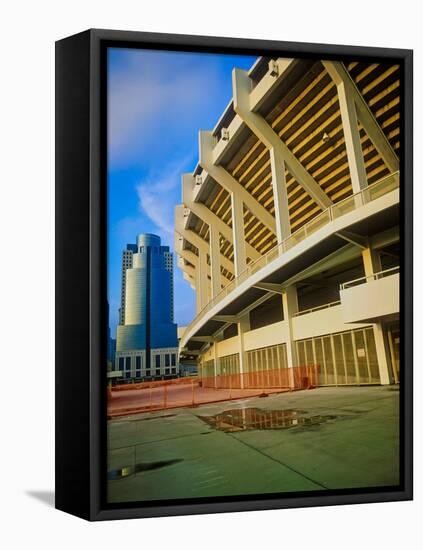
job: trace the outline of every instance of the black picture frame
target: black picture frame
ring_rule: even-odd
[[[412,122],[412,91],[413,57],[411,50],[240,39],[91,29],[56,42],[56,386],[56,508],[88,520],[100,520],[332,505],[408,500],[412,498],[412,433],[413,429],[412,378],[412,155],[413,145]],[[106,278],[106,115],[105,50],[110,46],[188,51],[265,55],[277,52],[283,56],[330,58],[336,60],[372,58],[400,63],[402,72],[401,151],[401,292],[400,296],[401,310],[401,483],[398,488],[331,491],[309,495],[264,496],[211,499],[203,502],[181,501],[113,506],[105,502],[106,409],[105,374],[107,321]]]

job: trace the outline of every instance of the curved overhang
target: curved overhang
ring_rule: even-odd
[[[276,292],[283,292],[284,283],[305,269],[345,246],[346,242],[352,242],[362,248],[368,236],[381,232],[399,222],[399,173],[390,175],[360,192],[330,207],[268,253],[249,265],[246,270],[224,288],[196,317],[188,327],[180,343],[180,349],[199,350],[215,334],[230,323],[230,319],[251,308]]]

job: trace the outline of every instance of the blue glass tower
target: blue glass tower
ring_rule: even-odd
[[[126,259],[122,274],[122,295],[124,299],[123,309],[125,315],[121,315],[121,324],[117,327],[116,368],[125,372],[124,378],[157,377],[176,374],[177,358],[177,326],[173,321],[173,256],[168,246],[161,246],[160,238],[152,234],[142,234],[137,237],[137,245],[128,245],[123,254]],[[129,249],[131,253],[131,260],[127,259]]]

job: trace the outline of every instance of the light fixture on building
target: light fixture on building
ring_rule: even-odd
[[[324,132],[322,136],[322,139],[323,143],[329,143],[331,139],[329,135],[328,136],[327,132]]]
[[[274,60],[270,60],[269,63],[269,72],[271,76],[275,77],[279,75],[279,67],[276,61]]]
[[[201,175],[196,175],[195,180],[196,185],[201,185],[202,183],[202,179]]]
[[[229,130],[226,128],[222,128],[221,133],[221,139],[225,141],[228,141],[229,139]]]

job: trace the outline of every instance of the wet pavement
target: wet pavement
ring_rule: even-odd
[[[215,429],[226,432],[236,432],[246,430],[264,430],[290,428],[300,428],[306,426],[315,426],[328,421],[333,421],[338,417],[334,415],[308,415],[307,411],[290,409],[282,410],[265,410],[254,407],[246,407],[246,408],[226,410],[216,415],[208,416],[197,416],[203,421]]]
[[[173,409],[171,413],[146,413],[109,421],[108,494],[110,502],[122,502],[165,499],[258,494],[396,485],[399,480],[399,392],[390,387],[346,387],[342,388],[324,388],[290,393],[201,406],[194,409]]]

